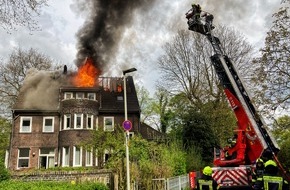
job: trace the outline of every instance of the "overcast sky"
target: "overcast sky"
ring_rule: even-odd
[[[162,52],[162,45],[170,40],[175,33],[180,29],[187,29],[185,14],[190,8],[192,0],[155,0],[146,11],[136,11],[132,13],[133,17],[130,23],[121,32],[119,41],[114,57],[111,57],[104,75],[116,77],[122,76],[122,70],[127,68],[136,67],[138,71],[133,74],[135,80],[149,90],[154,89],[155,83],[158,78],[157,58]],[[41,11],[41,15],[39,19],[39,25],[42,30],[32,32],[32,34],[23,27],[9,34],[0,27],[0,58],[7,59],[9,55],[15,47],[20,47],[24,49],[34,48],[50,57],[57,62],[69,65],[75,65],[75,61],[77,52],[76,47],[77,41],[76,34],[85,22],[87,14],[86,11],[80,12],[78,6],[77,0],[50,0],[48,6]],[[243,33],[250,43],[258,49],[262,47],[265,36],[271,25],[272,20],[271,16],[276,11],[280,5],[281,0],[196,0],[195,2],[201,4],[202,9],[213,14],[215,18],[214,24],[228,25]],[[84,0],[79,0],[78,2],[87,2]]]

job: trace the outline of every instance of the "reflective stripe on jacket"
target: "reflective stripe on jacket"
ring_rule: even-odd
[[[257,181],[263,181],[264,190],[282,190],[283,186],[283,181],[284,181],[282,177],[276,176],[263,176],[262,178],[258,178]]]
[[[201,190],[205,189],[203,188],[204,186],[209,188],[206,188],[206,189],[213,190],[213,182],[214,181],[210,180],[199,179],[198,181],[199,185],[199,189]]]

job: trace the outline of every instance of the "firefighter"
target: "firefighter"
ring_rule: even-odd
[[[254,186],[254,189],[257,190],[289,190],[289,186],[287,181],[282,178],[283,177],[278,176],[278,168],[276,162],[270,159],[266,162],[265,163],[265,169],[264,173],[262,177],[258,178]]]
[[[194,4],[194,2],[191,6],[193,7],[186,13],[186,18],[188,19],[188,23],[190,26],[194,24],[200,24],[200,17],[202,10],[201,12],[201,8],[199,4]]]
[[[198,22],[200,18],[201,10],[201,6],[199,4],[195,4],[193,3],[192,5],[193,19]]]
[[[264,173],[264,163],[263,159],[259,158],[256,160],[255,167],[255,168],[253,172],[252,179],[252,184],[254,185],[257,179],[262,177]]]
[[[217,186],[218,186],[216,181],[212,178],[212,174],[213,172],[211,167],[210,166],[206,166],[203,170],[202,175],[198,180],[197,178],[196,189],[199,190],[217,190]]]

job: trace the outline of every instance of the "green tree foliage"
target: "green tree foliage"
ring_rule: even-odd
[[[1,130],[0,135],[0,156],[1,160],[3,160],[5,156],[5,153],[8,148],[9,145],[10,133],[12,125],[11,124],[7,119],[3,118],[0,117],[0,132]]]
[[[8,149],[9,145],[10,134],[11,128],[11,123],[6,119],[0,117],[0,153],[0,181],[6,180],[10,178],[10,174],[9,173],[5,167],[4,163],[6,150]]]
[[[290,101],[290,69],[289,65],[290,61],[289,45],[290,41],[290,28],[289,1],[287,4],[283,4],[279,11],[273,14],[274,21],[272,27],[267,34],[265,41],[265,47],[260,50],[261,56],[255,59],[254,62],[255,74],[253,78],[254,83],[258,84],[257,89],[255,93],[256,97],[256,101],[259,105],[263,105],[264,111],[269,113],[273,113],[277,108],[288,108]]]
[[[279,145],[283,145],[289,138],[290,140],[290,116],[286,115],[283,116],[278,118],[274,123],[273,127],[272,132],[277,141],[277,142]]]
[[[280,150],[278,154],[279,161],[285,166],[290,170],[290,152],[289,154],[290,146],[290,118],[288,115],[284,115],[284,116],[278,118],[274,124],[273,127],[272,132],[280,147]]]
[[[202,113],[197,110],[193,109],[192,110],[184,115],[184,120],[183,141],[184,146],[187,150],[192,146],[193,146],[197,148],[201,151],[201,155],[204,161],[208,163],[212,162],[213,158],[213,155],[214,147],[219,145],[219,139],[215,136],[211,126],[212,121],[209,118],[207,113]]]
[[[166,178],[186,173],[186,156],[180,147],[176,144],[172,143],[168,145],[146,140],[136,134],[129,141],[130,168],[131,180],[136,182],[141,187],[149,190],[152,186],[152,179],[159,178]],[[108,160],[105,164],[106,167],[113,170],[118,173],[121,189],[126,186],[125,183],[126,170],[125,151],[125,136],[123,128],[120,126],[116,126],[114,132],[108,132],[99,130],[93,132],[93,137],[86,142],[82,145],[88,148],[94,148],[98,150],[99,155],[102,155],[105,150],[109,151],[110,156]]]

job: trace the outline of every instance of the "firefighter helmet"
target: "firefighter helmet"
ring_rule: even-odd
[[[263,159],[259,158],[256,160],[256,163],[264,163]]]
[[[210,166],[206,166],[203,170],[203,174],[207,176],[211,176],[213,172],[211,167]]]

